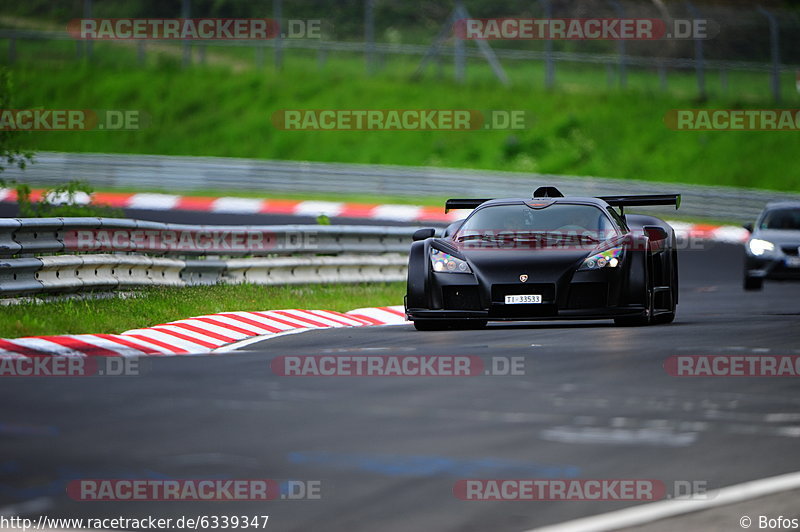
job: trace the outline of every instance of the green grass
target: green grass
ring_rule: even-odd
[[[131,329],[151,326],[194,316],[230,311],[261,311],[291,308],[322,309],[342,312],[365,306],[385,306],[402,304],[405,287],[404,283],[366,284],[271,286],[241,285],[221,285],[206,287],[160,288],[145,289],[135,298],[121,298],[54,301],[44,304],[28,303],[3,307],[0,322],[0,337],[11,338],[36,335],[99,333],[120,333]]]
[[[755,187],[797,192],[800,184],[791,170],[796,159],[797,132],[675,132],[663,124],[664,113],[674,108],[772,108],[767,75],[759,73],[730,73],[728,91],[721,90],[714,72],[708,74],[709,101],[695,101],[695,80],[691,73],[670,73],[668,91],[659,93],[657,73],[630,68],[627,90],[607,86],[605,67],[557,65],[557,91],[542,88],[542,66],[539,62],[507,61],[504,65],[513,84],[506,89],[498,84],[483,61],[470,60],[466,84],[454,84],[450,63],[443,65],[441,78],[432,66],[421,80],[410,80],[417,59],[391,56],[377,75],[365,78],[361,55],[337,53],[320,65],[313,51],[286,50],[284,71],[275,72],[268,52],[265,66],[258,70],[242,50],[210,50],[208,66],[180,70],[179,56],[162,50],[149,52],[144,68],[136,64],[135,48],[111,43],[95,43],[95,61],[90,65],[75,60],[74,43],[18,43],[18,61],[13,67],[16,107],[139,109],[152,119],[148,128],[131,132],[39,132],[22,135],[25,147],[42,150],[246,157],[379,164],[424,165],[598,176],[676,182]],[[271,126],[272,113],[281,109],[324,109],[329,108],[416,108],[523,109],[534,119],[531,128],[515,131],[403,131],[387,132],[339,131],[281,131]],[[797,106],[800,101],[789,75],[783,81],[786,107]]]

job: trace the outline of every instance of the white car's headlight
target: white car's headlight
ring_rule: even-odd
[[[757,239],[751,239],[748,243],[748,247],[751,253],[756,256],[760,256],[765,254],[774,251],[775,247],[773,243],[765,240]]]
[[[435,248],[431,247],[430,252],[430,257],[433,270],[439,273],[472,273],[472,272],[467,262],[459,258],[453,256]]]
[[[588,257],[584,260],[578,271],[593,270],[604,268],[614,268],[619,265],[623,248],[618,246],[599,252]]]

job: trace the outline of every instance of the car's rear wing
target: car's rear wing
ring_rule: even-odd
[[[681,194],[657,194],[655,195],[632,195],[602,196],[598,198],[615,207],[619,207],[621,211],[626,207],[641,206],[675,205],[676,209],[680,206],[681,198]],[[474,209],[490,199],[475,199],[462,198],[458,199],[447,199],[445,206],[445,213],[455,209]],[[554,188],[548,187],[538,189],[533,197],[564,197]],[[549,190],[542,193],[546,188]]]
[[[447,199],[445,206],[445,214],[451,210],[456,209],[474,209],[483,203],[491,199]]]
[[[676,209],[679,208],[681,201],[681,194],[657,194],[655,195],[631,195],[605,196],[597,197],[612,206],[623,208],[625,207],[642,206],[671,205],[675,205]]]

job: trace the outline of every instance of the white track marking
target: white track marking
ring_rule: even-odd
[[[173,210],[181,199],[181,197],[176,195],[160,194],[152,194],[142,193],[132,195],[127,206],[129,208],[134,208],[152,210]]]
[[[231,197],[222,197],[215,200],[211,206],[211,211],[218,213],[243,213],[256,214],[260,212],[263,206],[264,201],[260,199],[255,199]]]
[[[553,525],[529,530],[524,532],[597,532],[615,530],[636,526],[672,517],[736,503],[781,492],[800,488],[800,471],[747,482],[707,492],[702,500],[693,499],[687,500],[671,499],[645,504],[584,518],[568,521]]]

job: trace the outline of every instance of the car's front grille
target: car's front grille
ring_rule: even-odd
[[[442,286],[444,310],[481,310],[481,305],[480,298],[477,286]]]
[[[556,293],[555,283],[520,283],[518,284],[494,284],[491,291],[492,301],[498,303],[504,303],[506,295],[541,295],[543,303],[551,303],[555,301]]]
[[[796,245],[792,245],[794,246],[782,246],[782,250],[785,255],[792,256],[798,256],[799,252],[798,246]]]
[[[573,309],[580,309],[599,308],[606,307],[608,303],[608,283],[597,282],[599,283],[575,283],[570,286],[568,302],[568,308]]]

